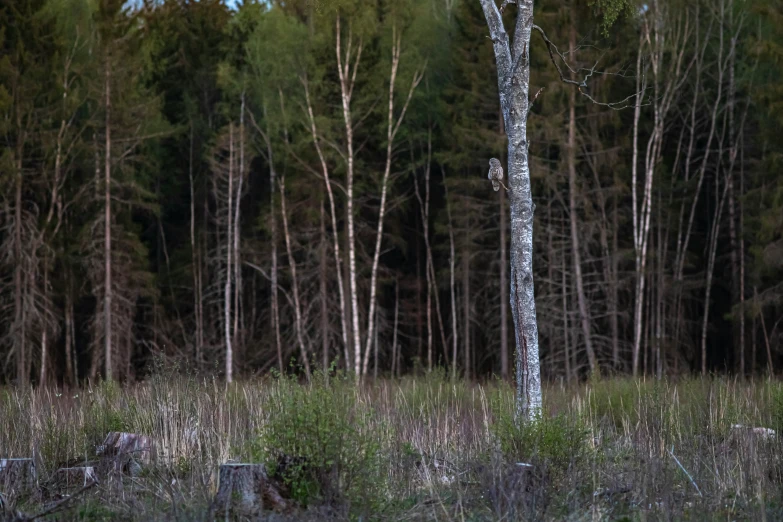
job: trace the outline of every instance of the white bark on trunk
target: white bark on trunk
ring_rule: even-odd
[[[395,26],[392,31],[392,57],[389,86],[387,130],[387,141],[386,160],[381,189],[381,196],[375,246],[371,270],[370,295],[366,346],[362,370],[362,375],[366,375],[367,371],[371,342],[374,335],[378,268],[381,248],[389,177],[390,176],[394,139],[402,123],[414,90],[422,78],[422,73],[415,74],[399,117],[395,121],[394,114],[394,88],[400,59],[402,35],[397,33]]]
[[[234,215],[232,224],[233,232],[231,247],[233,251],[232,256],[233,265],[231,269],[233,272],[233,306],[234,316],[233,321],[232,344],[234,349],[241,344],[238,339],[239,335],[239,330],[241,285],[241,262],[239,253],[240,249],[240,204],[243,187],[243,181],[245,172],[244,157],[244,130],[245,100],[243,92],[241,100],[239,136],[239,156],[238,181],[236,193],[234,200]]]
[[[342,269],[342,264],[335,206],[335,199],[331,184],[329,170],[321,148],[309,93],[308,82],[303,77],[302,82],[304,89],[308,118],[311,134],[319,159],[330,206],[330,214],[332,226],[333,248],[340,304],[341,331],[344,350],[346,369],[350,368],[351,360],[348,348],[348,341],[346,300]]]
[[[532,198],[528,155],[527,122],[530,106],[529,94],[530,82],[529,48],[533,23],[533,0],[517,0],[518,13],[512,49],[499,11],[493,0],[480,0],[489,29],[497,65],[499,94],[508,140],[509,199],[511,218],[511,281],[510,300],[515,329],[516,349],[515,365],[516,373],[516,416],[519,423],[524,419],[533,419],[539,415],[542,402],[539,351],[533,273],[533,237],[534,205]]]
[[[226,262],[224,292],[224,338],[226,355],[225,360],[225,370],[227,383],[231,383],[233,376],[233,350],[231,334],[231,283],[233,271],[232,254],[233,250],[232,243],[233,228],[232,223],[233,195],[234,157],[234,132],[233,123],[230,124],[229,147],[229,159],[227,205],[228,205],[226,231]]]
[[[354,353],[354,372],[357,377],[361,377],[362,363],[361,340],[359,326],[358,299],[354,213],[354,168],[353,127],[351,109],[351,98],[362,51],[362,45],[360,41],[357,49],[352,74],[351,70],[352,46],[352,34],[350,26],[344,60],[341,49],[341,37],[340,18],[339,13],[336,20],[336,52],[341,92],[342,109],[345,129],[347,167],[346,178],[346,208],[347,218],[349,289],[350,293],[352,330]]]

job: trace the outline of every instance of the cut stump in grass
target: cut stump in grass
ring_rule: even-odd
[[[37,480],[36,467],[33,458],[6,458],[0,460],[0,491],[6,499],[30,492],[36,486]]]
[[[291,500],[284,498],[276,484],[270,480],[263,464],[230,463],[220,465],[219,474],[219,487],[210,509],[212,517],[233,516],[256,517],[266,508],[280,512],[288,512],[294,507]]]
[[[110,432],[96,451],[97,455],[101,457],[105,464],[109,463],[109,469],[134,476],[140,473],[143,465],[147,465],[153,462],[157,455],[155,443],[150,437],[133,433],[119,432]]]

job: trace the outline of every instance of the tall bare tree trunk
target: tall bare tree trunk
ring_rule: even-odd
[[[569,187],[569,210],[571,241],[572,259],[581,327],[591,374],[595,374],[599,371],[595,353],[593,347],[591,333],[591,322],[585,296],[581,264],[581,257],[577,218],[576,175],[576,124],[575,120],[576,100],[576,91],[572,88],[569,93],[569,113],[567,155]],[[569,34],[569,45],[571,50],[576,49],[576,33],[575,22],[572,18]]]
[[[44,387],[47,385],[47,378],[48,338],[48,334],[50,327],[48,323],[48,310],[44,310],[42,314],[41,335],[41,356],[40,369],[39,386]],[[43,274],[44,278],[43,283],[43,299],[46,304],[49,300],[49,278],[48,280],[49,265],[48,252],[44,252]]]
[[[280,328],[279,305],[278,270],[278,255],[277,250],[279,238],[278,234],[276,210],[276,199],[275,195],[277,191],[276,171],[274,161],[273,148],[268,133],[264,133],[266,143],[267,155],[267,160],[269,165],[270,199],[270,217],[269,215],[271,234],[271,264],[270,273],[272,310],[271,325],[273,329],[275,338],[275,342],[278,364],[278,368],[281,373],[284,371],[284,364],[282,350],[282,344]],[[266,117],[266,107],[264,107],[264,114]],[[312,110],[308,114],[312,117]],[[307,98],[309,107],[309,94]],[[281,96],[281,107],[282,105],[282,94]],[[326,179],[328,183],[328,173]]]
[[[296,268],[296,263],[293,255],[287,217],[285,191],[285,176],[281,176],[279,183],[279,188],[281,199],[281,209],[283,229],[287,255],[291,272],[293,291],[295,319],[295,330],[297,341],[300,348],[301,356],[307,379],[310,380],[311,376],[311,372],[307,350],[304,342],[302,312]]]
[[[324,375],[327,374],[329,367],[329,326],[327,288],[327,254],[328,246],[326,237],[325,212],[325,203],[322,198],[320,209],[320,264],[319,281],[321,312],[322,362]]]
[[[72,304],[70,274],[69,272],[66,276],[65,306],[64,311],[65,334],[64,345],[64,356],[66,367],[66,373],[62,382],[72,386],[76,385],[75,373],[74,372],[75,366],[72,354],[72,328],[71,326]]]
[[[380,204],[375,246],[371,270],[370,295],[368,318],[367,339],[362,370],[362,376],[367,372],[371,341],[374,335],[378,268],[383,235],[383,231],[388,185],[391,169],[394,139],[402,123],[414,90],[422,78],[422,74],[418,72],[415,74],[408,93],[407,98],[397,119],[394,118],[394,88],[400,59],[402,34],[397,33],[395,25],[392,31],[392,58],[390,75],[388,105],[386,162],[382,182]]]
[[[17,155],[14,206],[14,310],[14,333],[16,337],[14,345],[17,367],[17,383],[21,386],[26,386],[30,375],[26,373],[26,335],[24,329],[23,296],[24,292],[23,281],[22,236],[22,159],[23,149],[22,142],[20,138],[17,147]]]
[[[510,300],[515,329],[516,347],[516,389],[515,396],[517,421],[535,418],[540,412],[542,400],[541,390],[539,350],[533,272],[533,237],[534,205],[531,191],[527,133],[527,121],[530,105],[529,93],[530,81],[529,47],[533,28],[533,0],[518,0],[516,25],[512,49],[499,11],[493,0],[480,0],[489,28],[496,60],[500,98],[508,141],[508,164],[511,223],[511,281]]]
[[[233,187],[234,169],[234,130],[233,123],[230,123],[229,150],[228,189],[228,204],[226,231],[226,263],[224,293],[224,321],[225,365],[226,379],[227,383],[231,383],[233,378],[233,351],[231,331],[231,287],[233,271],[233,264],[232,259],[233,247],[232,234],[233,236],[232,216],[234,191]]]
[[[243,91],[241,98],[240,120],[239,131],[239,158],[238,181],[234,209],[234,215],[232,224],[233,230],[232,242],[230,246],[233,250],[232,257],[233,264],[230,268],[233,272],[233,306],[234,314],[233,321],[232,344],[235,351],[239,348],[240,352],[242,350],[239,338],[240,334],[240,323],[241,289],[242,285],[241,278],[240,241],[240,203],[242,194],[245,171],[244,156],[244,132],[245,100]]]
[[[451,375],[452,379],[456,379],[457,373],[457,363],[458,335],[455,278],[455,261],[456,263],[454,231],[452,217],[450,209],[450,202],[447,185],[445,177],[445,168],[441,167],[446,203],[450,250],[449,262],[450,268],[450,294],[451,306],[452,328],[452,346],[451,369]]]
[[[745,305],[745,259],[744,236],[744,208],[743,204],[744,186],[744,161],[740,161],[740,194],[738,203],[739,207],[739,255],[740,301],[740,375],[745,378],[746,372],[746,328]]]
[[[353,126],[350,104],[362,50],[362,43],[358,45],[351,75],[352,32],[349,26],[348,37],[344,60],[341,51],[341,38],[340,17],[339,12],[336,19],[336,52],[341,92],[342,111],[344,120],[347,151],[346,194],[346,200],[349,286],[350,290],[352,331],[354,352],[354,372],[357,377],[361,376],[362,370],[362,359],[361,340],[359,324],[358,293],[356,259],[356,245],[354,215],[354,169]]]
[[[392,359],[391,376],[399,375],[400,371],[400,364],[398,350],[399,352],[398,341],[398,334],[399,302],[399,281],[395,279],[395,302],[394,321],[392,347]]]
[[[470,277],[470,253],[466,243],[465,249],[462,254],[462,270],[463,310],[464,364],[464,376],[468,381],[471,377],[471,347],[470,322],[471,312]]]
[[[577,370],[572,364],[571,354],[573,351],[571,347],[570,322],[569,320],[568,297],[567,260],[564,252],[562,258],[561,283],[561,297],[562,305],[563,327],[564,342],[563,347],[565,363],[566,381],[570,382]]]
[[[104,285],[104,310],[105,350],[104,358],[105,368],[105,376],[106,380],[112,380],[112,301],[113,293],[112,289],[111,238],[111,224],[112,220],[111,207],[111,94],[110,73],[111,65],[107,56],[105,68],[105,141],[104,194],[104,232],[105,236],[104,265],[105,274]]]
[[[194,126],[191,118],[190,126],[189,169],[190,209],[190,232],[191,254],[192,271],[194,290],[194,309],[196,325],[195,340],[195,362],[197,369],[200,365],[202,360],[203,344],[203,306],[201,296],[201,284],[198,272],[199,270],[200,257],[196,241],[195,214],[195,186],[193,168],[194,132]]]

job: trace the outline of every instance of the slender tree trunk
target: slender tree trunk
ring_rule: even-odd
[[[706,375],[707,369],[707,329],[709,321],[709,314],[712,284],[712,280],[717,250],[717,245],[723,208],[728,192],[728,183],[725,187],[722,196],[719,192],[719,179],[716,175],[716,206],[713,218],[712,228],[709,240],[708,253],[708,263],[706,271],[705,292],[704,311],[702,323],[701,340],[701,371],[702,375]]]
[[[240,339],[240,323],[241,289],[242,285],[241,278],[240,241],[240,203],[242,194],[245,171],[244,156],[244,127],[245,105],[244,93],[242,93],[240,114],[239,137],[239,157],[238,180],[236,194],[234,201],[233,234],[231,246],[233,250],[232,256],[233,266],[229,268],[233,271],[233,309],[234,313],[233,322],[232,343],[234,350],[242,351]]]
[[[744,238],[744,208],[743,204],[744,188],[744,165],[741,160],[740,167],[740,192],[738,204],[739,206],[739,260],[740,312],[740,375],[745,378],[746,372],[746,334],[745,289],[745,261]]]
[[[760,307],[758,314],[760,320],[765,343],[767,359],[767,366],[768,372],[770,379],[774,374],[772,358],[770,342],[765,322],[764,313],[763,307]],[[758,294],[757,287],[754,286],[754,301],[758,302]],[[755,343],[754,345],[754,356],[755,354]]]
[[[74,375],[74,364],[71,347],[72,339],[71,319],[72,309],[72,304],[70,274],[67,273],[65,296],[64,317],[65,328],[64,351],[64,356],[66,367],[66,373],[63,380],[67,385],[75,386],[76,382]]]
[[[441,167],[445,195],[448,225],[450,252],[449,260],[450,268],[450,292],[451,306],[452,328],[452,346],[451,369],[451,376],[454,381],[457,375],[458,328],[457,323],[456,291],[455,278],[455,261],[456,263],[454,231],[452,217],[450,209],[450,202],[447,185],[445,177],[445,168]],[[501,282],[501,289],[504,287]]]
[[[333,243],[333,249],[340,305],[341,331],[344,350],[346,370],[350,368],[351,363],[349,345],[348,322],[345,290],[342,269],[342,265],[334,196],[331,184],[329,171],[320,145],[309,93],[309,88],[306,79],[302,79],[307,107],[307,111],[311,134],[321,166],[330,207]]]
[[[598,374],[598,366],[592,343],[591,330],[591,322],[585,296],[582,274],[580,244],[577,219],[576,174],[576,124],[575,120],[576,98],[576,91],[572,88],[569,93],[569,113],[567,155],[569,186],[569,210],[571,241],[572,259],[580,321],[591,374]],[[571,22],[569,44],[572,50],[576,48],[576,31],[574,21]]]
[[[104,316],[105,352],[104,356],[105,370],[105,376],[107,380],[112,380],[112,300],[113,296],[111,255],[112,251],[111,240],[111,224],[112,220],[111,207],[111,89],[110,64],[107,57],[105,75],[105,141],[104,194],[104,232],[105,236],[104,265],[105,274],[104,285]]]
[[[399,281],[395,279],[395,301],[394,322],[392,346],[392,364],[391,373],[392,377],[400,374],[398,350],[398,328],[399,306]],[[394,372],[396,368],[397,373]]]
[[[561,279],[561,295],[563,323],[563,332],[564,340],[563,347],[565,363],[566,381],[569,383],[576,372],[576,368],[572,366],[572,356],[570,326],[568,304],[568,295],[567,260],[564,252],[562,256]]]
[[[49,327],[48,322],[48,311],[44,310],[42,314],[41,347],[41,356],[40,369],[39,386],[44,387],[47,385],[47,380],[48,336]],[[49,300],[49,283],[48,276],[49,266],[48,253],[44,253],[43,276],[43,299],[46,304]]]
[[[194,309],[196,325],[195,340],[195,361],[196,367],[199,367],[202,359],[203,343],[203,306],[201,301],[200,282],[198,272],[199,254],[196,241],[195,220],[195,188],[193,168],[194,132],[194,127],[192,119],[190,125],[189,169],[190,209],[190,232],[191,254],[192,271],[194,288]]]
[[[416,260],[417,264],[416,279],[416,312],[417,342],[417,356],[420,364],[422,363],[423,355],[423,338],[422,307],[422,289],[421,266],[421,246],[419,240],[416,243]]]
[[[294,302],[295,322],[295,326],[297,342],[300,348],[302,361],[306,376],[309,381],[311,377],[311,373],[308,355],[303,336],[303,327],[302,312],[296,268],[296,263],[293,255],[287,217],[285,191],[285,177],[281,176],[279,183],[279,188],[281,199],[281,210],[283,229],[287,255],[291,272]]]
[[[472,374],[471,367],[471,351],[470,308],[471,304],[470,283],[470,253],[467,247],[467,241],[466,246],[462,256],[462,270],[463,306],[463,326],[464,348],[464,373],[465,379],[469,380]]]
[[[324,375],[328,374],[329,364],[329,326],[327,288],[327,254],[328,246],[326,237],[325,212],[325,203],[322,198],[320,210],[320,271],[319,275],[321,312],[322,361]]]
[[[620,345],[619,326],[619,273],[618,258],[619,212],[616,192],[613,197],[612,232],[612,246],[610,266],[612,276],[609,284],[610,288],[610,325],[612,336],[612,354],[615,371],[619,370],[621,366],[619,350]]]
[[[401,125],[414,90],[421,79],[421,75],[416,73],[398,119],[394,119],[394,89],[400,59],[401,47],[401,34],[397,34],[396,27],[393,27],[392,36],[393,43],[392,48],[392,59],[390,75],[388,105],[386,162],[382,181],[381,196],[374,254],[371,269],[370,297],[368,317],[367,340],[362,371],[363,375],[367,373],[370,345],[374,335],[378,268],[382,242],[388,185],[390,174],[394,139]]]
[[[16,353],[17,371],[17,381],[20,386],[26,386],[30,376],[25,373],[26,366],[26,336],[24,331],[23,300],[24,289],[23,284],[22,234],[22,183],[23,179],[22,168],[22,157],[23,149],[21,138],[17,147],[17,156],[14,205],[14,310],[14,326],[16,338],[14,344]]]
[[[336,20],[336,52],[341,91],[342,110],[344,121],[347,152],[346,191],[346,199],[349,281],[351,305],[351,314],[354,356],[354,371],[357,377],[361,376],[362,364],[361,341],[359,326],[358,295],[356,257],[356,246],[354,215],[354,170],[353,125],[350,105],[354,85],[363,46],[359,43],[353,69],[353,76],[350,75],[351,71],[352,38],[350,27],[344,63],[341,53],[341,39],[340,18],[339,13]]]
[[[641,111],[641,91],[642,83],[640,71],[642,65],[641,60],[644,36],[640,35],[636,66],[637,73],[636,82],[636,100],[633,123],[632,176],[632,201],[634,244],[636,255],[636,290],[633,321],[634,325],[633,363],[632,368],[634,377],[638,374],[639,358],[642,330],[642,312],[644,284],[644,278],[641,272],[641,263],[639,247],[640,242],[639,233],[639,222],[640,218],[637,214],[638,206],[637,202],[638,170],[638,150],[639,122]]]
[[[226,355],[225,360],[225,365],[226,379],[227,383],[231,383],[233,378],[233,349],[231,331],[231,288],[233,269],[232,255],[233,251],[232,241],[233,225],[232,227],[234,187],[233,189],[234,167],[234,128],[232,122],[230,126],[229,149],[228,202],[226,230],[226,263],[224,293],[224,338]]]

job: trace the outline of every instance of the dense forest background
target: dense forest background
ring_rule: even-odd
[[[126,381],[141,379],[160,361],[229,379],[278,370],[308,373],[332,365],[368,375],[395,375],[441,367],[467,378],[508,377],[513,337],[508,299],[508,213],[504,189],[495,192],[487,176],[491,156],[506,161],[492,45],[478,0],[246,1],[230,8],[222,1],[1,0],[0,11],[0,379],[5,382],[70,385],[106,376]],[[651,0],[647,2],[537,1],[536,20],[559,51],[551,56],[541,35],[534,34],[530,59],[533,102],[529,131],[535,205],[536,289],[543,375],[550,379],[575,379],[595,372],[657,375],[715,371],[746,375],[772,371],[780,361],[783,316],[783,3],[777,0]],[[593,73],[580,87],[563,83],[553,59],[566,79]]]

